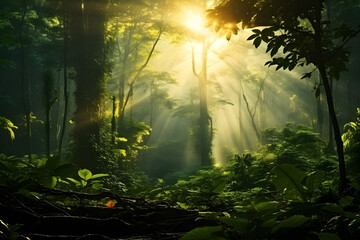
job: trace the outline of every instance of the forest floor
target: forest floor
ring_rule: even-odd
[[[199,226],[211,225],[210,221],[202,220],[196,220],[199,216],[198,212],[174,208],[169,206],[165,203],[155,202],[148,202],[140,198],[132,198],[119,196],[108,192],[93,194],[63,191],[43,188],[30,198],[23,195],[11,193],[8,188],[0,187],[0,219],[9,226],[7,236],[14,235],[19,235],[21,239],[56,239],[117,239],[148,240],[152,239],[163,240],[178,239],[187,232]],[[113,199],[117,204],[113,207],[90,205],[91,202],[98,202],[105,198]],[[54,203],[57,198],[60,201],[70,201],[77,202],[77,206],[67,207]],[[0,233],[5,231],[0,228]]]

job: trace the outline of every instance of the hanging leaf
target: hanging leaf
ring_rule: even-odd
[[[231,38],[232,33],[230,31],[226,33],[226,39],[229,41]]]
[[[261,37],[257,37],[254,41],[253,43],[256,48],[258,48],[260,45],[262,40]]]
[[[259,34],[254,34],[250,36],[247,38],[247,40],[251,40],[259,36],[257,35]]]

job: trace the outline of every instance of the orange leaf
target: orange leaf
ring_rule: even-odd
[[[110,208],[114,207],[115,205],[115,203],[111,200],[109,201],[105,204],[105,205]]]

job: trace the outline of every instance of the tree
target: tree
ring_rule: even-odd
[[[263,29],[253,29],[254,34],[247,39],[252,40],[256,49],[263,42],[268,45],[266,51],[270,53],[272,60],[264,64],[272,67],[272,65],[276,66],[276,70],[281,68],[285,69],[292,70],[297,66],[314,65],[319,71],[322,79],[331,119],[336,143],[338,156],[340,177],[340,191],[346,187],[346,177],[344,156],[340,130],[334,106],[333,96],[330,87],[329,76],[339,79],[341,71],[346,70],[347,52],[343,47],[348,41],[359,33],[359,29],[355,30],[345,26],[342,26],[331,30],[329,25],[323,18],[324,0],[308,0],[302,1],[290,0],[268,0],[264,1],[250,0],[243,0],[239,1],[231,0],[224,2],[214,9],[210,10],[208,16],[210,23],[214,23],[216,29],[224,28],[227,32],[227,38],[230,39],[232,33],[236,34],[239,29],[235,23],[241,22],[242,28],[268,26]],[[281,47],[285,56],[280,56],[276,55]],[[306,74],[301,78],[306,78],[311,77],[312,71]],[[340,39],[340,45],[334,45],[334,39]],[[316,94],[320,93],[320,83],[316,87]]]
[[[54,79],[50,70],[43,73],[43,84],[44,84],[43,88],[43,92],[45,104],[46,116],[45,126],[46,134],[46,155],[49,160],[50,158],[50,135],[51,121],[50,123],[51,115],[51,109],[53,105],[57,99],[57,93],[54,86]]]
[[[74,154],[75,160],[81,167],[95,168],[99,154],[94,144],[100,142],[101,118],[101,109],[105,88],[106,59],[105,42],[105,30],[107,1],[85,0],[75,0],[69,2],[69,29],[71,45],[72,59],[71,65],[74,67],[76,74],[76,91],[75,95],[76,103],[76,110],[74,114],[74,120],[75,124],[73,136],[75,143],[75,150]]]

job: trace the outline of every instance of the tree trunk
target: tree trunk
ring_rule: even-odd
[[[74,116],[75,123],[74,132],[75,150],[74,154],[75,160],[81,167],[95,168],[99,157],[96,146],[100,141],[99,133],[100,135],[101,120],[100,109],[103,99],[103,94],[105,90],[104,83],[104,73],[103,69],[105,44],[104,43],[105,21],[105,1],[87,0],[83,1],[78,0],[72,1],[73,6],[72,11],[72,25],[71,32],[74,43],[74,50],[77,56],[74,63],[74,67],[76,72],[76,110]]]
[[[322,33],[321,18],[322,0],[316,0],[315,9],[315,13],[314,32],[315,30],[314,40],[318,58],[317,61],[317,66],[320,72],[323,81],[329,112],[334,132],[335,140],[337,148],[338,159],[339,165],[340,181],[339,186],[339,190],[342,191],[346,188],[346,183],[347,181],[346,176],[344,155],[343,148],[343,143],[337,118],[335,111],[333,99],[330,85],[329,80],[326,73],[326,68],[322,52],[322,46],[321,41]]]
[[[205,42],[203,43],[202,62],[202,68],[198,79],[199,83],[200,108],[200,120],[199,118],[200,126],[200,146],[201,166],[207,166],[211,165],[210,155],[211,147],[211,141],[209,138],[209,116],[208,111],[207,88],[207,47]]]
[[[111,129],[112,139],[111,141],[114,146],[116,143],[115,137],[116,137],[116,108],[117,108],[116,105],[116,98],[114,95],[112,98],[112,103],[113,107],[112,114]]]
[[[63,88],[64,100],[64,112],[63,116],[62,127],[59,140],[59,144],[58,153],[59,157],[61,157],[63,138],[64,139],[65,132],[67,123],[68,105],[69,100],[68,95],[68,88],[67,73],[68,61],[67,63],[68,51],[68,18],[67,13],[68,15],[67,4],[67,0],[63,0],[63,78],[64,84]]]
[[[323,134],[323,121],[324,123],[323,109],[321,103],[322,94],[318,94],[320,95],[316,97],[316,102],[317,120],[317,129],[321,137]],[[322,80],[319,72],[319,83],[322,84]]]
[[[198,88],[200,101],[199,106],[200,104],[199,131],[200,152],[201,164],[203,166],[209,166],[212,164],[210,156],[211,154],[211,148],[212,140],[209,133],[209,124],[211,121],[208,111],[207,86],[207,60],[208,50],[211,44],[204,39],[202,43],[202,56],[201,69],[199,73],[196,72],[195,65],[195,58],[194,47],[192,50],[192,69],[194,74],[198,80]],[[210,129],[210,132],[212,132],[212,129]]]
[[[31,126],[31,107],[30,90],[30,86],[29,79],[27,75],[27,67],[26,60],[27,56],[26,51],[24,35],[23,34],[25,22],[25,17],[27,13],[28,8],[26,0],[22,0],[22,14],[21,18],[20,39],[21,69],[21,93],[23,102],[23,106],[26,120],[27,152],[29,161],[31,161],[32,157],[31,158],[32,152],[32,147]]]
[[[329,138],[327,148],[327,152],[330,153],[335,153],[334,151],[334,147],[333,138],[334,140],[333,131],[334,133],[333,129],[332,122],[330,114],[329,115],[329,129],[328,127],[329,134]],[[330,90],[333,95],[333,82],[330,78],[329,80]],[[334,107],[335,109],[335,106]]]

